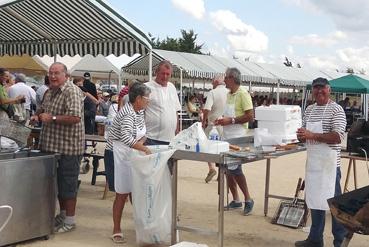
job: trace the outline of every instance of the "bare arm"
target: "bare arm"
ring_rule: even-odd
[[[208,122],[208,114],[210,111],[206,109],[203,109],[202,112],[203,112],[202,127],[205,128],[207,127],[209,123]]]
[[[243,115],[238,117],[236,117],[234,118],[235,124],[243,124],[252,120],[253,120],[253,109],[251,109],[246,111],[245,111]],[[230,117],[226,117],[219,119],[215,121],[216,126],[217,125],[221,125],[223,126],[232,124],[232,118]]]
[[[339,135],[337,132],[321,133],[314,133],[304,128],[299,128],[297,131],[297,136],[298,140],[302,142],[306,142],[306,140],[310,140],[324,143],[329,144],[337,144],[341,143],[341,140]]]
[[[42,113],[38,115],[38,119],[44,123],[50,123],[54,121],[56,123],[66,125],[71,125],[79,123],[81,120],[81,118],[77,116],[60,115],[56,115],[56,120],[54,120],[52,119],[53,115],[49,113]]]

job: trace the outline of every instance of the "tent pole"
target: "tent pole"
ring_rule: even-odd
[[[149,77],[149,81],[153,80],[152,79],[152,50],[150,50],[149,53],[149,71],[148,69]]]
[[[182,105],[183,107],[183,99],[182,84],[183,83],[182,80],[183,80],[182,73],[182,68],[180,68],[180,102],[181,106],[180,119],[180,131],[182,130],[183,124]]]
[[[280,81],[278,78],[277,87],[277,96],[276,94],[277,100],[276,98],[277,102],[277,105],[279,105],[280,100],[279,102],[280,92]]]

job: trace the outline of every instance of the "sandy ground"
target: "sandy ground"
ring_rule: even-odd
[[[270,222],[279,204],[279,200],[270,199],[268,217],[263,214],[265,178],[265,161],[259,161],[243,165],[243,169],[246,175],[251,194],[255,201],[253,213],[249,216],[242,216],[241,210],[225,211],[224,240],[224,246],[242,247],[249,246],[294,246],[294,241],[306,239],[307,233],[300,229],[292,229],[285,227],[271,224]],[[81,175],[82,182],[78,196],[77,211],[77,228],[74,232],[52,235],[48,241],[40,240],[29,241],[18,246],[72,247],[79,246],[118,246],[109,239],[112,229],[112,214],[111,210],[114,194],[110,192],[106,200],[101,200],[105,183],[104,177],[100,176],[95,186],[90,185],[91,171],[87,174]],[[180,219],[180,224],[213,229],[217,230],[217,184],[214,180],[209,184],[204,183],[204,179],[207,172],[207,166],[204,162],[180,161],[179,166],[178,204]],[[272,161],[270,193],[288,196],[293,196],[298,178],[304,176],[305,151],[278,158]],[[131,205],[127,204],[123,214],[122,227],[128,242],[122,246],[135,246],[135,233]],[[210,246],[217,246],[217,240],[215,236],[205,236],[192,233],[180,232],[180,240],[201,243]],[[368,185],[369,179],[365,162],[357,162],[359,187]],[[369,236],[355,234],[349,246],[369,246]],[[324,238],[326,246],[332,246],[331,220],[328,213]],[[345,178],[349,160],[343,160],[342,169],[342,185]],[[349,190],[353,189],[353,178],[351,178]]]

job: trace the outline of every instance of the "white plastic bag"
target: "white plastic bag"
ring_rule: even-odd
[[[167,161],[176,150],[167,150],[167,146],[164,152],[158,145],[153,152],[157,152],[150,155],[146,155],[136,152],[131,156],[132,168],[132,194],[136,233],[136,240],[139,246],[150,244],[169,244],[171,239],[171,212],[172,208],[171,179],[169,169],[167,165]]]
[[[171,141],[169,145],[171,148],[191,151],[206,152],[207,150],[208,143],[208,139],[203,130],[200,122],[197,122],[193,124],[188,128],[183,130],[175,136],[173,140]],[[198,146],[196,149],[196,145]]]

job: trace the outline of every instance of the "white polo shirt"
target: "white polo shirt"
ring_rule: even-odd
[[[25,100],[24,107],[26,110],[30,110],[31,108],[31,103],[36,103],[36,93],[31,87],[27,85],[23,82],[18,82],[10,87],[8,92],[8,96],[11,98],[14,98],[18,96],[23,95],[25,96]]]
[[[175,86],[170,82],[164,87],[154,81],[150,81],[145,83],[151,90],[150,99],[149,103],[145,111],[146,135],[148,138],[161,141],[169,142],[173,139],[175,135],[175,131],[177,127],[177,112],[181,110],[181,107]]]

